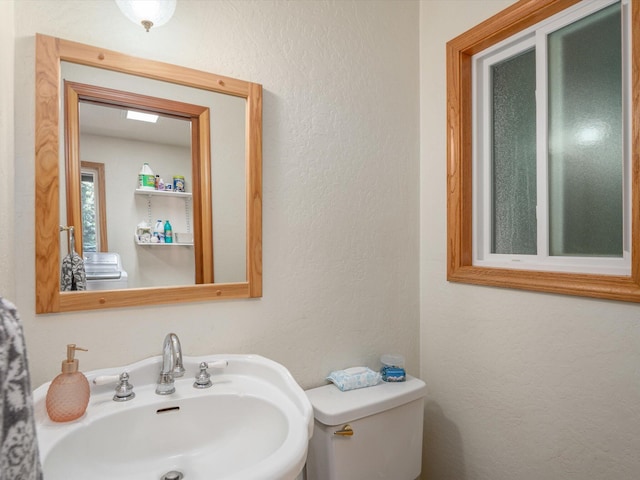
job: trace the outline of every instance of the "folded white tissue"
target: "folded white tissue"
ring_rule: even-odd
[[[372,386],[377,385],[381,380],[381,374],[366,367],[358,366],[332,372],[327,378],[327,379],[336,385],[341,391],[345,391]]]

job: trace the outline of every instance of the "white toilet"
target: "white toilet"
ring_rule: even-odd
[[[306,480],[414,480],[419,477],[421,469],[423,420],[426,385],[422,380],[407,375],[406,382],[390,383],[382,382],[375,386],[342,392],[332,384],[305,391],[314,409],[315,421],[313,436],[310,441],[306,469]]]

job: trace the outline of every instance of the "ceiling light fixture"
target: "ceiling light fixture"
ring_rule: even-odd
[[[148,31],[153,26],[161,26],[168,22],[174,13],[176,6],[176,0],[114,0],[125,16],[136,24],[141,25]]]
[[[158,115],[145,113],[137,111],[128,110],[127,113],[126,118],[131,120],[135,120],[147,122],[152,123],[156,123],[158,119]]]

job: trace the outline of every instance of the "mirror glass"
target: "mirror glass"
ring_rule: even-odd
[[[42,35],[36,35],[36,312],[41,313],[217,299],[259,297],[262,293],[261,256],[261,212],[262,86],[253,83],[144,59]],[[109,284],[85,291],[60,291],[60,262],[71,250],[61,226],[73,226],[76,233],[76,250],[88,261],[98,253],[118,253],[127,282]],[[152,228],[158,220],[171,221],[174,243],[161,245],[140,236],[145,223]],[[138,175],[145,162],[171,190],[138,191]],[[154,126],[125,119],[127,109],[160,114]],[[173,190],[174,179],[186,189],[178,194]],[[187,113],[167,105],[187,105]],[[92,91],[109,91],[106,100]],[[147,103],[137,104],[135,99],[144,97]]]
[[[95,162],[104,164],[104,181],[106,248],[99,248],[98,242],[88,241],[89,221],[85,230],[85,212],[90,208],[92,197],[87,194],[81,197],[82,220],[82,246],[76,241],[76,249],[83,253],[87,270],[87,288],[92,289],[94,284],[109,285],[108,279],[102,279],[105,274],[96,271],[92,278],[90,260],[97,257],[89,254],[93,251],[118,253],[121,263],[121,272],[113,272],[113,281],[126,277],[126,281],[115,282],[119,288],[128,288],[170,285],[189,285],[195,283],[195,260],[192,236],[188,242],[183,241],[182,235],[193,235],[193,218],[192,197],[153,196],[137,194],[137,177],[144,159],[151,167],[153,172],[159,172],[163,193],[165,181],[173,187],[173,176],[183,176],[186,185],[191,185],[191,143],[190,122],[183,119],[159,116],[156,124],[127,119],[127,110],[83,102],[79,103],[80,155],[82,163]],[[148,228],[153,231],[157,220],[161,221],[163,234],[166,220],[172,227],[172,239],[182,240],[170,243],[151,243],[151,236],[138,235],[138,227],[142,233]],[[156,138],[155,126],[166,132],[166,136]],[[131,135],[136,127],[148,128],[137,136]],[[126,122],[140,124],[127,131]],[[238,270],[244,275],[244,264]]]
[[[193,217],[192,197],[178,198],[172,195],[134,195],[141,167],[145,162],[164,184],[173,185],[173,177],[184,177],[187,193],[192,193],[193,179],[191,164],[191,123],[183,118],[160,114],[155,123],[127,119],[127,108],[119,108],[111,103],[100,103],[80,98],[79,103],[79,154],[81,162],[103,162],[105,173],[105,210],[108,252],[120,255],[122,275],[115,272],[113,280],[127,280],[109,282],[104,272],[88,275],[87,288],[129,288],[195,284],[196,280],[195,260],[192,236],[199,220]],[[245,173],[245,98],[237,97],[62,61],[61,67],[62,82],[76,82],[115,90],[135,104],[134,94],[167,98],[174,101],[200,105],[210,110],[211,209],[213,234],[213,256],[214,282],[246,282]],[[146,224],[153,230],[158,220],[170,222],[174,236],[172,244],[136,241],[136,231],[139,225]],[[99,268],[91,264],[92,255],[87,254],[84,228],[81,233],[76,226],[77,248],[89,262],[87,269]],[[68,189],[66,194],[61,196],[61,212],[65,212]],[[62,245],[61,258],[66,255],[66,245]],[[62,154],[60,170],[65,167]]]

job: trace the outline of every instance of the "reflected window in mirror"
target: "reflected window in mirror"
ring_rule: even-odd
[[[106,212],[105,191],[105,170],[104,163],[81,161],[81,197],[83,252],[108,252],[108,238]]]

